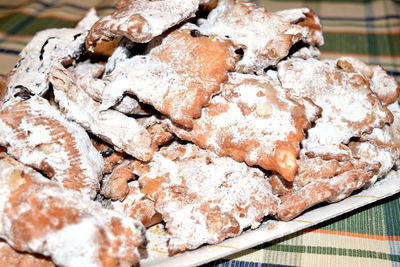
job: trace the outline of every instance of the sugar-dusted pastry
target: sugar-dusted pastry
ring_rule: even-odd
[[[161,216],[155,209],[155,204],[147,195],[140,192],[139,184],[137,180],[131,181],[128,185],[129,189],[128,193],[123,200],[110,201],[106,207],[106,208],[117,211],[130,217],[141,222],[146,227],[154,225],[162,220]]]
[[[391,104],[399,97],[400,91],[400,86],[393,76],[389,75],[381,66],[377,65],[367,65],[362,61],[352,57],[341,57],[336,60],[337,64],[343,71],[350,72],[357,72],[362,74],[368,79],[370,83],[371,89],[379,98],[383,105],[387,105]]]
[[[103,75],[105,68],[104,64],[96,63],[92,63],[88,60],[77,64],[67,69],[71,74],[72,78],[77,85],[82,89],[93,99],[99,102],[102,102],[104,90],[108,83],[99,77]],[[124,114],[141,115],[145,115],[149,114],[149,111],[145,110],[144,105],[138,102],[133,96],[129,95],[124,95],[120,102],[116,103],[112,108]]]
[[[20,252],[17,252],[4,241],[0,240],[0,256],[1,266],[15,267],[19,266],[26,267],[53,267],[55,266],[49,258],[43,257],[38,255]]]
[[[43,96],[49,88],[48,75],[53,64],[66,64],[70,63],[79,57],[82,53],[84,49],[84,44],[87,33],[91,25],[88,25],[93,21],[93,17],[97,17],[94,10],[90,10],[87,14],[85,18],[79,23],[75,29],[70,28],[50,29],[38,32],[22,51],[19,56],[20,58],[11,73],[8,84],[8,92],[5,99],[9,99],[19,92],[21,87],[27,88],[33,94]]]
[[[388,106],[388,109],[392,112],[394,119],[392,124],[391,125],[392,133],[394,142],[397,148],[400,149],[400,106],[398,102],[399,101],[396,101]],[[397,167],[400,167],[400,158],[396,164]]]
[[[307,33],[301,37],[301,41],[305,44],[313,46],[318,45],[324,45],[324,40],[322,32],[322,26],[321,22],[319,18],[314,11],[308,8],[297,8],[295,9],[290,9],[278,11],[273,13],[274,14],[280,16],[282,20],[291,24],[301,26],[307,29]]]
[[[136,122],[136,120],[114,110],[101,111],[99,103],[95,101],[75,84],[67,70],[60,65],[54,67],[50,75],[50,80],[53,86],[55,98],[56,102],[60,105],[61,110],[68,119],[77,123],[100,138],[113,145],[117,148],[141,160],[146,161],[151,159],[153,151],[150,146],[151,144],[151,138],[146,129]]]
[[[201,0],[159,0],[155,1],[141,0],[119,0],[116,4],[116,9],[112,14],[105,17],[96,22],[91,29],[86,40],[86,46],[90,51],[95,47],[97,42],[102,41],[111,41],[118,37],[123,36],[135,42],[143,43],[148,42],[168,29],[193,16],[198,9]]]
[[[274,193],[280,195],[284,195],[291,191],[298,190],[308,184],[321,179],[329,179],[345,172],[353,170],[359,166],[364,166],[367,162],[355,158],[345,161],[340,161],[333,159],[325,160],[319,157],[315,157],[311,158],[307,156],[301,150],[300,157],[297,161],[298,166],[298,170],[293,180],[293,182],[289,183],[283,179],[281,175],[274,173],[268,178],[269,183],[270,183]],[[371,166],[378,166],[375,161]]]
[[[321,55],[321,53],[319,49],[317,47],[313,46],[303,46],[293,52],[293,54],[288,55],[292,58],[297,58],[306,59],[311,58],[320,59]]]
[[[133,179],[137,177],[134,171],[134,160],[125,160],[117,165],[113,170],[110,175],[108,175],[102,180],[102,184],[100,192],[102,195],[113,200],[118,200],[123,201],[128,194],[129,190],[128,181]]]
[[[351,148],[353,156],[357,157],[366,162],[372,164],[379,164],[380,166],[379,170],[375,176],[371,183],[375,183],[376,179],[380,178],[388,173],[393,167],[400,157],[400,152],[399,148],[396,144],[395,138],[393,134],[392,127],[386,124],[382,129],[376,128],[369,134],[362,135],[360,139],[353,141],[349,142],[349,147]]]
[[[304,130],[310,127],[312,121],[316,120],[320,110],[311,104],[306,107],[300,104],[289,96],[276,80],[266,76],[259,76],[237,73],[230,73],[228,81],[223,85],[222,92],[212,98],[209,105],[203,108],[201,117],[193,122],[193,130],[186,130],[172,125],[172,130],[182,139],[191,141],[203,148],[209,149],[221,156],[229,156],[238,161],[244,161],[250,165],[258,165],[267,170],[273,170],[279,172],[287,181],[292,181],[297,169],[296,159],[299,154],[299,143],[304,137]]]
[[[318,157],[310,158],[302,154],[298,161],[299,168],[297,172],[293,183],[298,187],[303,186],[315,180],[322,178],[326,178],[328,179],[350,170],[354,169],[354,164],[358,164],[355,161],[353,165],[351,160],[342,162],[334,159],[324,160]]]
[[[288,221],[296,217],[309,208],[319,203],[327,201],[330,202],[335,202],[343,199],[349,195],[355,190],[359,189],[367,183],[375,174],[377,170],[377,166],[375,165],[371,166],[366,163],[359,162],[359,163],[354,169],[342,173],[333,177],[329,178],[328,177],[317,179],[296,190],[292,190],[280,197],[281,201],[278,207],[276,217],[281,220]]]
[[[0,237],[7,241],[12,247],[19,251],[35,253],[50,257],[56,265],[69,266],[130,266],[139,261],[138,247],[145,243],[145,229],[141,223],[118,213],[104,209],[97,203],[81,197],[78,193],[61,187],[45,178],[41,174],[1,153],[0,158]]]
[[[3,100],[6,94],[7,90],[7,80],[8,76],[6,75],[1,75],[0,73],[0,108],[3,104]]]
[[[305,60],[297,58],[293,58],[282,62],[278,64],[278,75],[283,87],[289,90],[290,94],[302,97],[308,97],[317,105],[323,109],[321,117],[315,122],[315,126],[308,130],[308,137],[302,143],[307,155],[312,157],[319,156],[325,159],[335,158],[343,161],[351,158],[351,152],[346,145],[352,137],[359,137],[364,133],[372,131],[373,128],[381,128],[385,123],[389,123],[393,120],[393,116],[387,108],[383,106],[376,95],[371,91],[368,80],[362,74],[345,72],[333,61],[328,60],[320,61],[312,58]]]
[[[7,153],[20,161],[41,171],[49,177],[56,181],[64,187],[78,191],[91,198],[94,198],[99,188],[99,184],[103,171],[103,160],[99,152],[93,147],[87,134],[82,128],[77,125],[66,120],[61,113],[49,104],[48,101],[38,96],[33,96],[28,92],[19,94],[5,103],[0,111],[0,145],[7,146]]]
[[[195,25],[189,24],[184,25],[169,32],[151,42],[147,51],[143,56],[137,55],[117,64],[112,72],[104,76],[104,79],[111,82],[106,88],[103,97],[102,108],[106,109],[112,106],[127,92],[136,95],[141,102],[153,105],[155,109],[168,116],[174,121],[188,128],[192,127],[192,119],[201,116],[201,107],[207,104],[211,96],[219,91],[221,83],[227,79],[227,71],[234,69],[238,55],[234,52],[236,48],[231,41],[223,41],[214,36],[203,36],[197,29]]]
[[[104,173],[107,174],[111,173],[115,167],[122,163],[125,159],[127,154],[122,152],[115,151],[115,149],[110,145],[106,143],[100,139],[91,137],[91,141],[93,145],[100,153],[103,158],[104,162]]]
[[[168,143],[172,140],[173,140],[174,136],[169,130],[168,123],[162,116],[156,115],[140,118],[137,119],[138,123],[145,127],[150,134],[151,136],[151,144],[152,148],[156,151],[159,147]]]
[[[258,169],[249,167],[244,163],[239,163],[228,157],[220,157],[208,150],[203,150],[192,144],[181,145],[175,142],[155,153],[153,159],[150,163],[137,166],[142,193],[147,194],[155,201],[155,210],[161,214],[166,226],[169,236],[168,249],[171,254],[190,249],[194,249],[205,243],[215,244],[227,238],[237,236],[247,227],[256,228],[265,215],[274,214],[278,199],[271,193],[271,189],[264,177],[264,173]]]
[[[209,34],[216,34],[222,38],[227,38],[231,39],[238,44],[244,45],[242,59],[237,62],[236,69],[241,72],[249,73],[263,70],[268,67],[276,65],[281,59],[287,56],[291,47],[300,40],[310,45],[323,44],[321,28],[321,24],[317,16],[309,9],[301,9],[282,12],[282,16],[278,14],[271,13],[249,1],[243,0],[219,0],[216,8],[212,10],[207,18],[200,27],[200,31]]]

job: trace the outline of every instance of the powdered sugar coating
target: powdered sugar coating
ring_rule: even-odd
[[[54,68],[50,74],[50,80],[54,88],[55,99],[60,106],[63,113],[69,120],[76,122],[89,131],[93,133],[102,139],[112,144],[117,148],[141,160],[148,161],[152,156],[153,151],[150,146],[151,144],[151,139],[150,135],[145,128],[138,124],[134,118],[130,118],[119,112],[114,110],[100,111],[100,104],[92,99],[73,82],[67,70],[60,65]]]
[[[392,125],[391,123],[392,132],[394,140],[395,145],[399,150],[400,148],[400,106],[398,102],[399,101],[397,101],[393,103],[389,105],[388,104],[388,109],[392,112],[394,119]],[[400,166],[400,159],[396,161],[396,167],[399,168]]]
[[[40,170],[63,186],[80,192],[89,197],[94,198],[99,188],[99,184],[103,171],[103,160],[101,156],[93,146],[86,132],[80,127],[64,119],[60,112],[54,108],[43,98],[36,96],[31,96],[30,99],[24,100],[18,97],[9,100],[2,108],[0,112],[0,144],[7,147],[7,152],[25,164]]]
[[[264,174],[260,170],[248,167],[245,163],[239,163],[228,157],[220,157],[209,151],[203,150],[192,144],[182,145],[175,143],[163,148],[155,154],[152,162],[138,169],[140,177],[139,182],[142,186],[142,193],[148,193],[155,200],[156,210],[162,214],[169,236],[168,248],[172,253],[196,248],[205,243],[217,243],[226,238],[239,235],[246,227],[256,228],[264,216],[274,213],[278,200],[270,191],[270,187],[264,178]]]
[[[201,107],[207,104],[211,96],[219,91],[220,83],[227,79],[226,71],[234,69],[236,59],[238,55],[234,54],[235,46],[229,41],[223,41],[215,37],[196,36],[196,25],[186,24],[151,42],[145,56],[136,56],[120,62],[111,73],[104,76],[105,80],[110,82],[104,92],[102,106],[103,110],[113,106],[126,92],[136,95],[141,102],[153,105],[155,109],[171,117],[173,121],[190,128],[192,124],[192,119],[200,117],[201,113]]]
[[[312,46],[317,45],[324,45],[324,40],[322,32],[322,25],[320,20],[318,16],[314,12],[314,11],[308,8],[298,8],[296,9],[292,9],[282,10],[274,13],[275,15],[279,15],[282,20],[292,24],[299,25],[306,28],[309,32],[305,35],[301,37],[301,41],[305,44]]]
[[[31,169],[2,154],[0,162],[0,187],[2,192],[0,200],[0,237],[5,239],[17,250],[37,253],[51,257],[55,265],[70,266],[129,266],[137,262],[139,258],[137,247],[145,242],[144,227],[138,222],[114,212],[106,210],[94,202],[83,199],[76,192],[62,188],[50,181]]]
[[[362,76],[358,74],[345,72],[338,68],[334,61],[321,61],[311,58],[306,60],[293,58],[278,64],[278,75],[283,87],[289,89],[290,93],[302,97],[308,97],[317,105],[323,109],[321,117],[316,122],[315,127],[308,130],[308,138],[302,142],[306,153],[317,155],[327,158],[331,158],[338,154],[342,159],[350,157],[349,151],[340,144],[347,144],[351,137],[358,137],[365,132],[369,132],[374,128],[381,128],[387,122],[391,122],[393,118],[389,110],[381,105],[380,101],[370,89],[368,81]]]
[[[166,30],[193,16],[199,6],[199,0],[170,0],[166,1],[130,0],[119,0],[116,5],[117,10],[110,15],[103,18],[94,24],[89,33],[86,42],[86,47],[90,50],[101,40],[108,41],[120,36],[124,36],[133,41],[142,43],[147,42],[160,35]]]
[[[361,137],[359,141],[354,141],[350,142],[349,146],[352,150],[353,155],[360,158],[362,160],[371,164],[375,164],[379,163],[380,165],[379,171],[377,173],[370,183],[372,184],[378,179],[382,177],[388,173],[399,159],[400,155],[399,149],[396,145],[391,126],[385,125],[382,129],[376,128],[369,134],[365,134]]]
[[[318,33],[318,38],[313,38],[314,32],[313,27],[297,25],[297,21],[304,19],[308,16],[309,9],[300,10],[295,14],[298,19],[294,22],[276,14],[270,13],[263,8],[257,7],[255,4],[245,0],[220,0],[217,7],[211,11],[208,17],[200,27],[201,31],[208,34],[212,33],[224,38],[230,38],[235,42],[245,46],[243,58],[237,62],[236,70],[242,72],[249,73],[264,69],[271,65],[275,65],[283,58],[288,55],[289,50],[293,44],[301,40],[310,44],[323,44],[322,34]],[[313,26],[318,26],[320,33],[321,26],[318,18]],[[314,14],[313,17],[317,18]]]
[[[139,182],[136,180],[128,183],[129,191],[125,199],[121,201],[110,201],[106,208],[113,210],[130,217],[143,223],[144,227],[148,227],[157,223],[161,221],[162,219],[160,214],[156,212],[155,207],[155,203],[147,195],[140,192]]]
[[[53,267],[55,266],[50,259],[33,254],[17,252],[4,241],[0,240],[0,261],[3,266],[12,266],[35,267]]]
[[[364,168],[351,170],[340,174],[329,179],[325,178],[318,179],[302,187],[298,190],[294,190],[281,197],[281,202],[277,210],[277,217],[281,220],[288,221],[299,215],[305,210],[319,203],[327,201],[330,202],[335,202],[343,199],[349,195],[355,190],[359,189],[373,177],[375,172],[367,167]]]
[[[277,81],[267,76],[257,76],[248,74],[230,73],[229,79],[223,86],[221,93],[213,97],[209,105],[203,108],[202,116],[194,121],[193,129],[189,131],[172,125],[172,130],[182,139],[191,141],[203,148],[209,149],[221,156],[230,156],[238,161],[244,161],[250,165],[258,165],[267,170],[274,170],[282,174],[287,180],[291,181],[297,169],[296,158],[299,154],[299,143],[304,137],[303,130],[310,127],[310,119],[315,120],[319,110],[309,105],[307,114],[305,106],[300,104],[291,98]]]
[[[22,86],[26,88],[34,94],[41,96],[45,94],[48,89],[48,75],[53,64],[67,63],[78,58],[84,49],[84,44],[87,33],[91,25],[89,25],[97,16],[93,10],[90,10],[75,29],[64,28],[58,29],[50,29],[38,32],[19,55],[20,59],[12,71],[8,84],[8,91],[5,98],[10,99],[13,95],[19,91],[18,86]]]
[[[82,89],[93,99],[101,103],[103,99],[103,94],[105,89],[107,85],[107,81],[101,79],[105,69],[105,65],[98,63],[92,63],[88,60],[69,67],[68,70],[71,74],[72,78],[77,85]],[[146,115],[150,112],[145,111],[140,104],[134,97],[129,95],[125,95],[120,102],[113,106],[113,109],[125,114]]]
[[[126,197],[128,195],[129,191],[128,181],[133,179],[137,177],[136,176],[133,170],[133,166],[134,160],[125,160],[117,165],[113,170],[110,175],[106,175],[102,181],[102,184],[100,193],[104,196],[113,200],[118,200],[123,201]]]
[[[345,72],[355,72],[359,73],[363,75],[369,80],[371,89],[378,97],[383,105],[388,105],[392,103],[399,97],[400,91],[400,86],[393,76],[389,75],[381,66],[377,65],[367,65],[362,61],[352,57],[341,57],[336,60],[338,66],[342,68]]]

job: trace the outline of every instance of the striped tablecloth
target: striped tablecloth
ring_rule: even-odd
[[[270,243],[265,244],[208,264],[208,266],[350,266],[400,266],[400,195],[398,194],[387,199],[348,214],[314,228],[310,228]],[[309,0],[301,1],[275,1],[259,0],[255,2],[271,11],[301,7],[310,7],[321,17],[324,27],[325,44],[321,49],[323,58],[335,58],[341,55],[348,55],[356,57],[370,64],[380,64],[400,81],[400,0],[378,0],[328,1]],[[4,1],[0,0],[0,73],[7,74],[16,62],[18,54],[36,32],[47,28],[64,27],[72,27],[85,14],[89,7],[95,6],[101,16],[110,13],[116,1],[109,0],[39,0],[35,1],[23,0]]]

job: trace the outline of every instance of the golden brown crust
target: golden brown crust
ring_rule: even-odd
[[[5,96],[7,92],[7,75],[4,75],[0,74],[0,107],[1,107],[3,103],[3,99]]]
[[[193,119],[201,117],[201,108],[208,103],[211,96],[219,91],[221,83],[227,80],[227,71],[235,69],[235,61],[240,56],[235,53],[236,46],[229,40],[221,40],[213,36],[203,36],[192,24],[185,24],[178,28],[174,29],[159,37],[151,42],[144,56],[137,56],[127,59],[123,63],[117,64],[115,69],[103,78],[112,82],[106,87],[102,105],[104,109],[113,106],[125,92],[136,95],[141,102],[153,105],[155,109],[168,116],[175,122],[191,129]]]
[[[262,172],[255,168],[250,168],[246,164],[237,162],[227,157],[219,157],[210,151],[203,150],[192,144],[182,145],[174,142],[156,152],[152,162],[145,164],[138,164],[136,169],[140,176],[139,181],[142,193],[147,193],[155,202],[155,208],[162,216],[170,236],[168,247],[170,254],[196,248],[204,243],[217,243],[228,237],[237,236],[245,228],[250,226],[254,228],[258,226],[263,217],[269,214],[273,214],[277,204],[277,198],[273,196]]]
[[[0,112],[0,124],[2,128],[0,135],[0,142],[7,147],[7,152],[14,157],[31,166],[40,170],[49,177],[55,180],[63,186],[86,194],[93,199],[99,187],[99,183],[103,170],[103,162],[101,156],[93,147],[87,134],[83,129],[68,121],[44,99],[40,97],[21,93],[19,97],[14,98],[8,101],[2,108]]]
[[[15,267],[19,266],[26,267],[53,267],[55,266],[50,259],[39,255],[19,252],[16,251],[11,247],[4,241],[0,240],[0,258],[2,266]]]
[[[325,160],[322,158],[317,157],[313,158],[310,158],[306,156],[302,156],[298,161],[299,169],[296,175],[295,180],[296,185],[300,186],[304,186],[310,183],[315,180],[323,178],[327,178],[328,179],[338,175],[344,172],[352,170],[354,166],[351,161],[340,161],[333,159]]]
[[[98,139],[90,138],[93,145],[96,149],[103,156],[104,164],[104,173],[107,174],[111,173],[115,167],[116,166],[122,162],[127,156],[125,153],[119,152],[114,150],[111,145],[107,144],[102,141]]]
[[[129,189],[126,196],[123,200],[117,201],[111,201],[107,208],[120,212],[132,218],[141,222],[145,227],[149,227],[153,225],[162,221],[161,215],[155,209],[155,202],[149,199],[148,195],[144,194],[140,191],[139,185],[137,181],[133,181],[128,184]]]
[[[118,200],[123,201],[128,194],[129,190],[128,181],[137,177],[134,172],[133,164],[133,160],[126,160],[115,167],[112,172],[107,178],[103,179],[101,188],[100,193],[106,197],[114,200]]]
[[[336,60],[337,66],[346,72],[353,73],[360,73],[365,76],[368,80],[370,84],[372,91],[376,94],[383,105],[388,105],[392,103],[397,100],[400,94],[400,83],[396,81],[394,77],[388,74],[384,68],[378,65],[367,65],[362,61],[352,57],[341,57]]]
[[[327,201],[330,202],[336,202],[348,196],[355,190],[360,188],[370,179],[374,176],[375,172],[374,171],[352,170],[351,171],[345,172],[334,177],[325,179],[318,179],[297,190],[294,190],[286,194],[281,197],[281,202],[278,208],[276,217],[280,220],[288,221],[296,217],[309,208],[319,203]]]
[[[144,43],[149,41],[171,27],[192,16],[197,11],[199,4],[199,0],[180,0],[158,1],[136,0],[131,1],[125,0],[121,0],[116,3],[116,9],[112,14],[101,19],[94,24],[88,34],[86,41],[86,48],[91,50],[101,41],[111,41],[120,36],[124,36],[129,39],[135,42]]]
[[[372,91],[368,79],[363,75],[359,73],[347,72],[340,68],[335,61],[329,60],[320,61],[312,58],[306,60],[293,58],[282,62],[278,64],[278,75],[283,87],[288,89],[291,94],[301,97],[309,97],[316,105],[320,106],[323,110],[320,118],[316,121],[315,126],[308,130],[308,137],[302,143],[305,154],[310,157],[320,157],[324,159],[348,160],[352,157],[351,152],[346,145],[352,137],[360,137],[362,134],[371,132],[375,128],[382,128],[385,124],[393,122],[393,116],[389,110],[381,103],[379,99]]]
[[[69,72],[61,65],[53,66],[49,79],[52,84],[56,102],[59,104],[61,111],[66,118],[78,124],[88,131],[94,134],[103,140],[111,144],[116,148],[141,160],[147,161],[151,159],[153,152],[151,146],[151,138],[146,129],[137,123],[136,119],[127,116],[115,110],[102,110],[99,103],[95,101],[78,86],[73,80]]]
[[[1,172],[0,183],[4,192],[1,197],[0,216],[5,225],[1,229],[1,235],[18,250],[38,253],[50,256],[55,264],[60,264],[72,266],[78,262],[85,262],[92,265],[105,266],[130,265],[138,262],[139,258],[136,248],[144,243],[145,239],[143,226],[138,222],[104,209],[73,191],[62,188],[42,176],[33,170],[17,162],[3,153],[0,157]]]
[[[270,78],[266,77],[235,73],[230,73],[230,79],[223,86],[221,93],[213,98],[208,106],[203,109],[201,118],[194,121],[193,129],[189,131],[172,125],[172,129],[180,138],[191,141],[203,148],[211,149],[221,156],[229,156],[238,161],[244,161],[250,165],[257,165],[267,170],[273,170],[279,172],[287,181],[292,181],[297,169],[296,159],[299,154],[299,143],[304,137],[304,130],[311,126],[310,119],[315,120],[320,109],[316,108],[311,109],[314,116],[307,114],[305,106],[292,99],[278,83]]]
[[[312,45],[319,44],[323,44],[323,40],[321,28],[321,24],[318,18],[311,10],[306,8],[302,9],[286,10],[275,13],[270,13],[264,8],[255,6],[257,4],[244,0],[219,0],[216,8],[212,10],[206,20],[201,24],[200,29],[208,34],[216,34],[222,38],[228,38],[241,45],[243,49],[243,58],[237,62],[236,70],[245,73],[261,72],[267,67],[276,65],[281,59],[287,56],[291,47],[299,41]]]

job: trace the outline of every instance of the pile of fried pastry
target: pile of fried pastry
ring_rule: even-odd
[[[355,190],[370,186],[399,164],[400,132],[399,84],[381,66],[365,64],[355,58],[343,57],[333,60],[320,60],[319,46],[323,45],[322,26],[316,14],[308,8],[285,10],[273,13],[244,0],[119,0],[113,13],[100,19],[92,9],[74,29],[50,29],[37,33],[21,53],[17,65],[1,82],[0,125],[0,259],[9,266],[130,266],[140,260],[138,249],[146,245],[146,227],[162,222],[168,233],[168,248],[171,255],[239,235],[243,230],[256,228],[268,215],[287,222],[318,203],[340,201]]]

